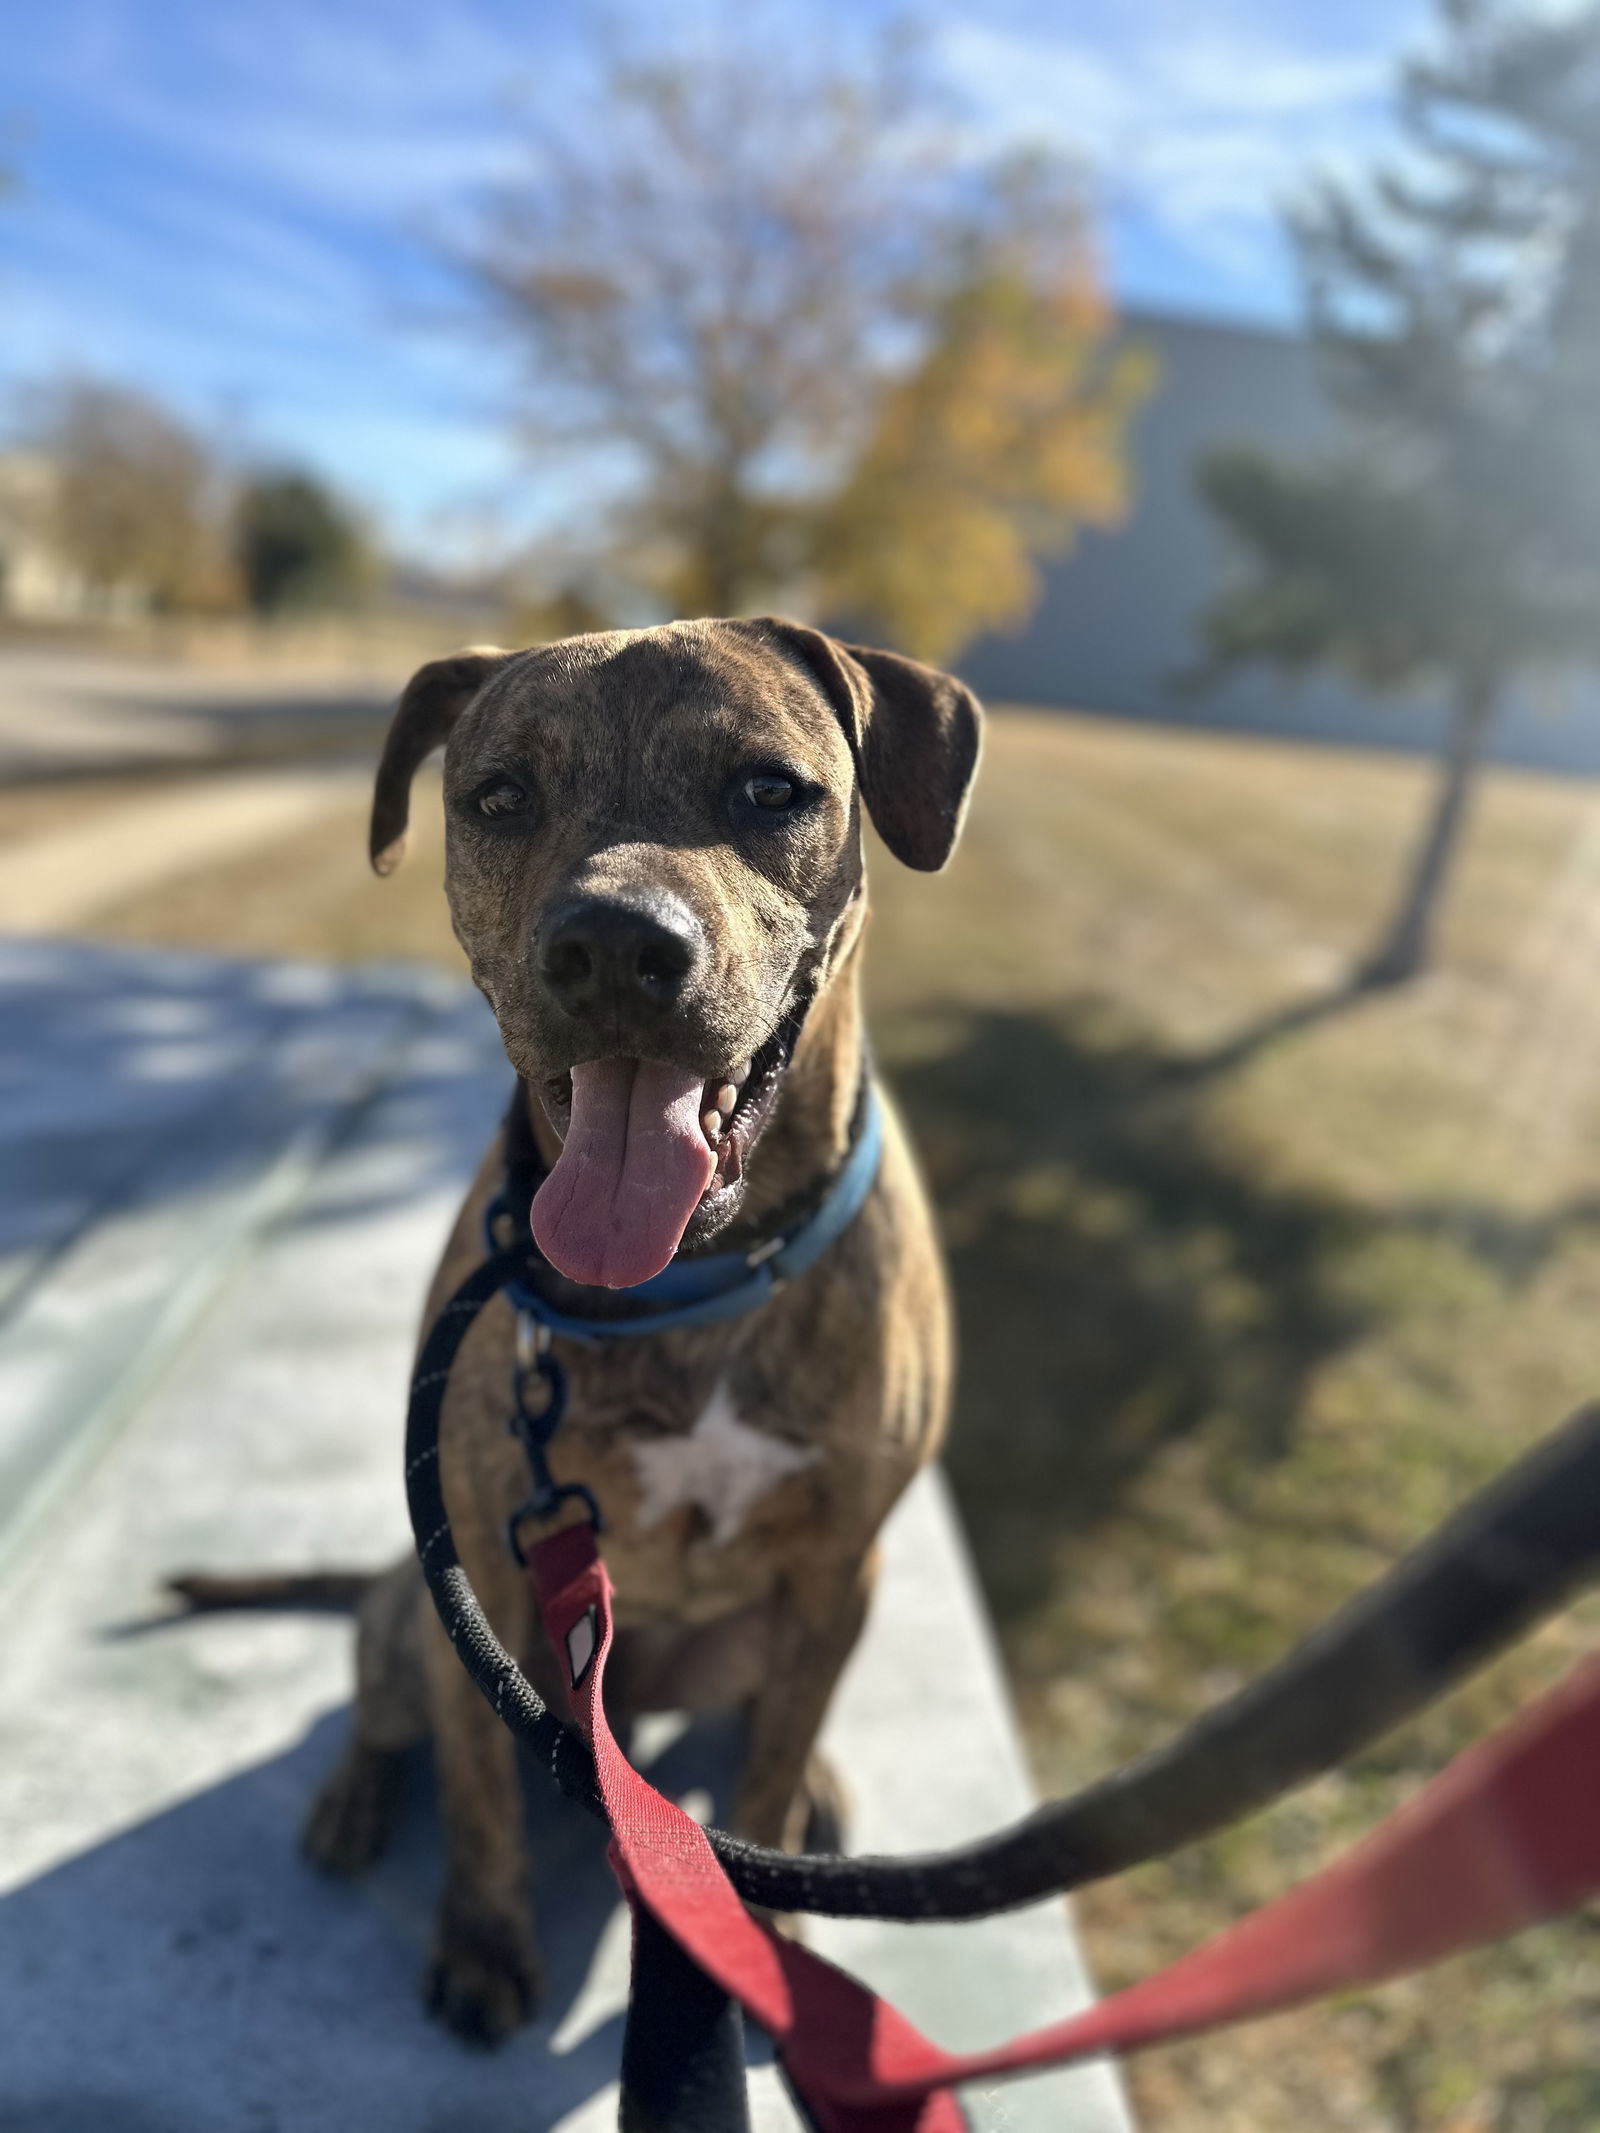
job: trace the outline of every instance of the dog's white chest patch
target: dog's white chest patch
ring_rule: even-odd
[[[654,1439],[632,1446],[640,1480],[639,1525],[648,1531],[673,1510],[690,1504],[699,1507],[710,1521],[714,1543],[723,1544],[735,1537],[753,1505],[779,1482],[812,1462],[816,1454],[744,1424],[735,1410],[725,1384],[719,1383],[691,1430],[682,1435]]]

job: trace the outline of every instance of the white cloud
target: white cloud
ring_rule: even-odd
[[[518,89],[556,91],[572,60],[561,40],[528,28],[509,31],[468,5],[391,8],[312,6],[281,0],[277,4],[180,15],[164,34],[131,34],[131,18],[103,7],[72,10],[73,34],[24,55],[10,94],[67,99],[98,123],[204,170],[217,180],[253,183],[334,216],[389,211],[503,174],[515,157],[515,130],[507,105]]]
[[[1110,210],[1134,210],[1184,248],[1241,280],[1257,277],[1282,258],[1278,218],[1314,168],[1350,167],[1390,139],[1389,102],[1402,21],[1362,48],[1332,48],[1313,23],[1286,14],[1269,29],[1214,20],[1203,28],[1185,27],[1166,10],[1152,22],[1123,18],[1114,41],[1060,31],[1025,33],[971,20],[948,22],[936,39],[939,57],[970,100],[976,127],[992,141],[1042,140],[1085,153]]]

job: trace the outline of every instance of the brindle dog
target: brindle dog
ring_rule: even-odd
[[[524,652],[474,650],[424,666],[403,693],[377,775],[372,864],[387,874],[403,853],[412,772],[445,742],[446,883],[454,924],[531,1104],[531,1125],[550,1173],[533,1206],[533,1228],[548,1261],[588,1292],[645,1280],[680,1251],[753,1243],[824,1187],[846,1153],[864,1066],[859,978],[866,904],[860,807],[900,861],[934,871],[951,855],[978,755],[980,707],[961,683],[903,657],[844,645],[788,621],[698,622],[579,638]],[[794,1844],[826,1794],[813,1742],[869,1601],[877,1529],[944,1429],[951,1364],[946,1290],[923,1191],[892,1116],[880,1172],[860,1215],[818,1263],[752,1314],[709,1327],[592,1345],[556,1342],[570,1378],[571,1405],[552,1452],[557,1479],[588,1483],[607,1517],[603,1548],[617,1591],[616,1714],[744,1704],[749,1727],[731,1823],[752,1840]],[[380,1847],[392,1758],[426,1732],[435,1742],[449,1859],[428,1997],[463,2035],[493,2042],[527,2017],[539,1991],[513,1740],[455,1659],[409,1560],[375,1583],[362,1603],[355,1729],[306,1832],[311,1855],[333,1870],[360,1869]],[[558,1709],[564,1694],[506,1539],[507,1517],[528,1487],[523,1454],[507,1433],[514,1316],[502,1299],[485,1311],[461,1355],[443,1413],[443,1476],[460,1557],[498,1633]],[[497,1140],[470,1190],[428,1297],[430,1317],[483,1254],[483,1215],[504,1174]]]

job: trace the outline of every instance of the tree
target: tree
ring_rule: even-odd
[[[309,475],[294,471],[259,474],[242,485],[234,506],[234,544],[250,605],[261,615],[276,615],[289,610],[348,605],[365,591],[371,572],[369,552],[358,525],[322,484]]]
[[[904,500],[915,482],[936,508],[920,552],[948,588],[960,557],[971,605],[960,626],[1017,614],[1032,584],[1016,543],[1061,547],[1075,521],[1114,510],[1118,390],[1090,359],[1109,323],[1095,298],[1079,191],[1057,165],[1049,192],[1059,212],[1048,227],[1012,228],[1000,210],[1021,200],[1012,171],[964,163],[944,135],[938,103],[900,47],[884,45],[867,64],[774,51],[752,30],[704,51],[616,56],[576,138],[542,125],[529,179],[489,196],[458,261],[524,358],[534,409],[525,427],[537,450],[580,446],[592,475],[611,476],[610,565],[677,613],[737,613],[779,599],[868,611],[928,642],[924,607],[887,582],[877,533],[891,524],[898,540],[923,530]],[[1048,479],[1019,471],[1018,439],[1033,421],[1050,428]]]
[[[996,174],[992,217],[960,236],[950,274],[936,283],[927,307],[930,334],[922,357],[880,393],[872,431],[844,482],[817,514],[815,569],[825,600],[924,660],[947,661],[980,630],[1019,626],[1036,606],[1042,586],[1036,559],[1065,553],[1082,523],[1108,524],[1121,516],[1127,500],[1122,445],[1127,417],[1149,386],[1152,370],[1142,351],[1108,344],[1109,312],[1092,274],[1076,185],[1051,165],[1034,161]]]
[[[162,611],[227,606],[234,596],[219,528],[221,482],[212,456],[198,436],[162,405],[139,392],[101,382],[78,379],[54,389],[36,401],[31,425],[35,440],[55,472],[50,532],[102,608],[132,594]]]
[[[1219,601],[1206,622],[1215,667],[1262,659],[1292,670],[1332,664],[1383,690],[1430,678],[1446,683],[1453,714],[1436,797],[1392,920],[1359,975],[1369,985],[1403,982],[1424,968],[1488,734],[1514,679],[1600,661],[1600,8],[1560,19],[1493,0],[1445,0],[1436,51],[1404,70],[1401,111],[1412,155],[1359,187],[1324,185],[1292,223],[1307,286],[1309,324],[1334,398],[1349,419],[1347,443],[1301,465],[1243,449],[1214,455],[1200,469],[1201,490],[1251,557],[1254,575]]]

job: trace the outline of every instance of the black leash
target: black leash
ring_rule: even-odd
[[[1581,1409],[1272,1668],[1165,1744],[1064,1800],[1054,1801],[997,1834],[951,1851],[899,1857],[794,1856],[709,1831],[717,1856],[744,1900],[774,1910],[905,1920],[968,1919],[1014,1908],[1119,1872],[1213,1833],[1359,1752],[1559,1608],[1600,1573],[1600,1402]],[[590,1750],[545,1705],[491,1630],[456,1554],[439,1480],[438,1429],[445,1387],[462,1340],[484,1305],[527,1272],[525,1253],[512,1248],[483,1262],[446,1305],[424,1343],[413,1382],[407,1441],[408,1503],[422,1569],[444,1626],[469,1673],[508,1726],[546,1763],[563,1792],[603,1818]]]

